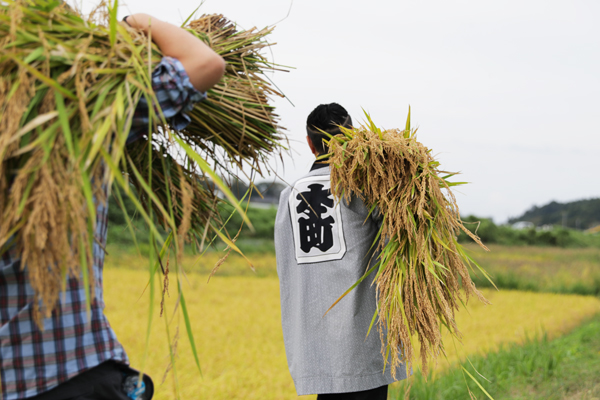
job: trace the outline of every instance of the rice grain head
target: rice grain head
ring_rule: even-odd
[[[400,366],[410,371],[413,365],[414,350],[411,338],[415,334],[420,344],[421,367],[426,377],[430,359],[436,362],[438,356],[444,353],[441,331],[443,326],[460,340],[460,332],[455,320],[455,313],[462,302],[466,303],[472,294],[482,302],[490,304],[476,288],[467,269],[473,266],[455,237],[462,230],[485,249],[481,241],[463,226],[455,199],[450,189],[453,184],[440,175],[439,164],[431,155],[431,150],[416,140],[416,130],[411,130],[408,122],[406,130],[382,130],[376,127],[367,114],[368,123],[357,128],[341,128],[342,134],[329,139],[332,192],[336,198],[349,201],[352,196],[357,196],[363,200],[368,209],[375,207],[383,218],[378,245],[378,261],[374,269],[378,306],[378,327],[382,340],[382,355],[389,360],[393,375]]]
[[[269,96],[281,95],[263,75],[266,71],[278,68],[259,53],[269,45],[264,39],[273,29],[240,31],[222,16],[204,16],[190,23],[192,33],[205,40],[228,61],[224,80],[209,92],[209,100],[195,106],[191,112],[192,124],[181,132],[172,130],[160,111],[150,106],[148,132],[144,139],[130,145],[126,143],[136,105],[143,96],[151,104],[157,104],[149,74],[163,56],[147,37],[116,23],[114,9],[102,5],[86,20],[64,3],[51,0],[7,0],[0,3],[0,170],[0,251],[4,252],[16,243],[41,308],[35,310],[35,321],[50,315],[69,276],[84,280],[89,293],[93,294],[95,283],[93,272],[93,247],[101,238],[95,237],[97,222],[96,207],[105,203],[113,185],[131,199],[160,246],[170,244],[180,253],[187,238],[197,243],[222,228],[217,207],[220,200],[209,181],[218,178],[218,172],[235,170],[231,167],[247,165],[261,173],[260,165],[268,155],[282,149],[280,128],[273,107],[268,104]],[[195,158],[210,161],[214,168],[199,168]],[[158,231],[163,227],[175,240],[165,240]],[[178,142],[188,145],[186,152]]]

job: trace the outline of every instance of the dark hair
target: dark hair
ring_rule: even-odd
[[[315,148],[319,154],[325,153],[323,140],[327,140],[330,138],[319,130],[325,131],[331,135],[335,135],[340,133],[339,125],[348,128],[352,127],[352,120],[347,111],[340,105],[336,103],[322,104],[316,107],[309,115],[307,119],[307,133]]]

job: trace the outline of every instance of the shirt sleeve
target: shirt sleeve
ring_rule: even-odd
[[[201,92],[194,88],[189,79],[188,75],[180,61],[171,57],[163,57],[161,61],[152,73],[152,86],[158,102],[158,105],[170,126],[176,130],[180,130],[186,127],[192,121],[187,114],[193,109],[195,103],[202,101],[206,98],[206,92]],[[149,118],[148,113],[149,107],[146,99],[143,95],[136,107],[128,139],[128,143],[136,140],[148,132],[148,126]]]

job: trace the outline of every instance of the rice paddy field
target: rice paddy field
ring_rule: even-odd
[[[503,288],[531,291],[561,293],[570,293],[600,296],[600,248],[595,247],[581,248],[570,248],[522,246],[505,246],[493,245],[489,246],[491,252],[486,252],[475,245],[466,245],[473,257],[492,274],[497,285]],[[485,278],[473,276],[475,282],[481,287],[489,284]]]
[[[279,286],[275,270],[275,257],[271,254],[255,254],[250,257],[256,269],[254,274],[239,257],[232,256],[207,284],[208,275],[221,254],[209,253],[199,261],[188,256],[183,261],[187,274],[187,306],[190,314],[202,370],[202,376],[195,365],[186,333],[183,319],[172,314],[176,289],[171,282],[172,297],[167,297],[163,316],[159,318],[160,298],[156,304],[146,369],[156,383],[156,399],[176,399],[176,392],[181,399],[298,399],[287,367],[280,322]],[[436,370],[438,374],[459,358],[484,354],[510,343],[521,343],[543,332],[553,339],[570,331],[600,312],[600,299],[594,296],[485,289],[485,295],[493,304],[485,307],[474,299],[456,318],[463,333],[462,343],[447,342],[448,360],[441,358]],[[134,368],[141,368],[144,360],[145,336],[148,316],[147,261],[140,257],[117,249],[109,248],[104,277],[106,312],[120,340],[127,350]],[[568,277],[570,284],[600,271],[600,262],[595,261],[600,251],[547,249],[513,248],[493,248],[490,255],[477,256],[481,263],[493,271],[500,271],[503,266],[512,266],[516,273],[545,280],[544,261],[548,262],[551,283],[566,278],[565,272],[572,268],[575,277]],[[176,363],[171,367],[166,329],[167,322],[172,346],[176,353]],[[173,374],[164,372],[176,368],[177,382],[173,378]]]

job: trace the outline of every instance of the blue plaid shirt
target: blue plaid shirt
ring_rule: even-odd
[[[33,318],[33,308],[34,292],[28,281],[26,268],[22,267],[14,246],[3,254],[0,260],[0,358],[2,393],[2,400],[16,400],[34,396],[52,389],[61,383],[107,360],[128,363],[128,358],[103,312],[104,307],[102,277],[107,229],[107,207],[99,202],[97,206],[96,239],[93,250],[94,257],[95,295],[91,303],[91,318],[86,314],[84,284],[76,278],[68,278],[65,294],[61,294],[59,304],[51,317],[44,320],[44,330],[40,332]],[[152,83],[160,108],[173,128],[182,129],[191,121],[185,113],[191,111],[195,103],[205,99],[206,95],[196,90],[191,84],[182,64],[176,59],[165,57],[153,72]],[[148,107],[146,100],[141,100],[137,107],[129,138],[134,140],[147,133]]]

